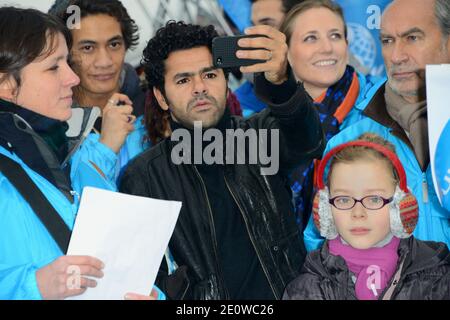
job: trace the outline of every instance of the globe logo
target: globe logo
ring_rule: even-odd
[[[348,23],[348,32],[349,46],[350,50],[354,55],[360,63],[369,69],[373,69],[376,59],[377,53],[377,49],[375,40],[370,32],[363,26],[359,24],[355,23]]]

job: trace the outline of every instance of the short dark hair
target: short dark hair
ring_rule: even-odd
[[[158,30],[153,38],[148,42],[147,46],[144,50],[142,63],[144,67],[147,82],[150,89],[154,87],[158,89],[164,94],[165,61],[172,52],[182,50],[206,46],[212,53],[212,40],[219,35],[213,25],[203,26],[188,24],[182,21],[169,20],[166,25]]]
[[[283,12],[286,14],[296,5],[304,1],[305,0],[281,0],[282,4]],[[251,0],[251,2],[252,4],[258,1],[259,0]]]
[[[58,34],[63,34],[69,50],[72,44],[70,32],[58,19],[34,9],[24,9],[12,7],[1,7],[0,12],[0,73],[4,75],[0,77],[0,83],[6,81],[11,75],[16,82],[18,88],[20,88],[21,82],[21,70],[39,57],[46,57],[50,55],[55,51],[57,44],[57,38]]]
[[[72,14],[67,13],[67,8],[72,5],[79,6],[81,13],[81,18],[92,15],[105,14],[117,19],[121,26],[122,35],[124,39],[126,49],[131,49],[137,45],[139,41],[138,27],[133,19],[129,15],[126,9],[120,1],[116,0],[56,0],[49,12],[57,16],[66,24],[68,19],[70,18]]]

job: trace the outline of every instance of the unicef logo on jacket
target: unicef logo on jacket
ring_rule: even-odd
[[[442,200],[442,205],[448,210],[450,210],[450,158],[448,150],[450,150],[450,119],[442,132],[437,145],[435,159],[435,168],[438,187],[439,192]]]
[[[349,47],[351,52],[353,53],[360,63],[369,69],[372,70],[375,65],[376,60],[377,56],[377,47],[376,42],[374,38],[370,32],[363,26],[359,24],[355,23],[347,23],[348,31]]]

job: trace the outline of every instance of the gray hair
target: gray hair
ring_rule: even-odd
[[[443,36],[448,37],[450,34],[450,1],[448,0],[436,0],[435,7],[435,15]]]

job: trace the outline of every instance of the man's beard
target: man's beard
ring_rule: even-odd
[[[414,98],[418,97],[423,90],[423,88],[425,85],[425,70],[421,70],[414,66],[396,65],[392,65],[389,71],[388,80],[388,84],[394,93],[403,97],[414,97]],[[396,80],[392,77],[394,73],[404,73],[406,72],[410,72],[415,74],[417,80]],[[422,82],[422,86],[419,83],[417,88],[413,88],[409,90],[401,90],[402,82],[407,82],[410,81],[417,81]]]
[[[184,127],[190,129],[194,129],[194,121],[202,121],[202,127],[205,129],[215,127],[222,117],[225,111],[226,105],[221,108],[217,100],[213,97],[203,93],[198,96],[190,101],[185,109],[187,113],[181,114],[177,114],[173,105],[170,100],[165,97],[170,110],[172,119]],[[213,114],[212,114],[210,119],[207,121],[200,119],[195,119],[188,116],[192,110],[196,105],[199,100],[208,100],[213,108],[219,111]],[[226,96],[225,99],[226,102]]]

